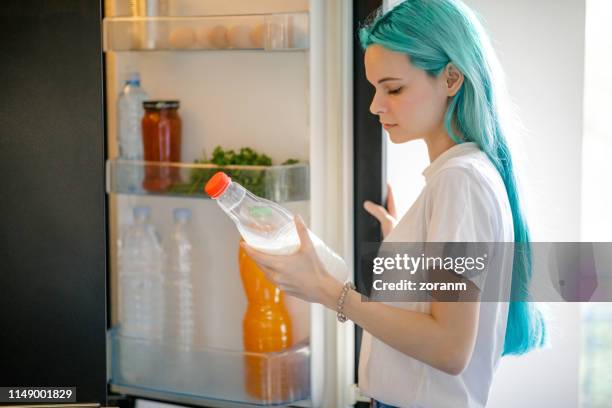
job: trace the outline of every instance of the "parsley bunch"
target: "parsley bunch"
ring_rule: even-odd
[[[195,168],[190,171],[189,181],[185,183],[179,183],[172,186],[170,190],[172,193],[184,195],[198,194],[203,191],[204,186],[213,175],[219,171],[223,171],[234,180],[256,195],[264,197],[266,192],[265,185],[265,178],[266,172],[260,169],[246,170],[227,169],[223,166],[237,165],[252,166],[272,166],[272,161],[270,157],[264,154],[261,154],[248,147],[240,148],[237,154],[234,150],[224,150],[220,145],[214,148],[211,159],[209,159],[204,152],[203,158],[194,160],[194,164],[214,164],[219,166],[218,168],[204,169]],[[295,159],[289,159],[282,163],[284,165],[297,164],[299,161]]]

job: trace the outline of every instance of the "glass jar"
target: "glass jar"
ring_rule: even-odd
[[[142,121],[142,133],[144,160],[148,162],[181,162],[181,120],[178,114],[179,101],[143,101],[145,111]],[[142,187],[147,191],[156,192],[166,191],[175,182],[180,182],[180,168],[158,164],[145,165],[145,173]]]

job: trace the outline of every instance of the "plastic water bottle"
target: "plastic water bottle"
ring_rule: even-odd
[[[208,182],[205,187],[205,192],[215,200],[224,211],[234,222],[243,238],[249,245],[262,252],[275,255],[287,255],[296,252],[300,246],[300,242],[292,215],[289,211],[274,202],[255,196],[238,183],[232,182],[231,178],[222,172],[217,172]],[[308,231],[318,256],[328,272],[339,281],[345,281],[348,276],[347,266],[343,259],[329,248],[313,233]]]
[[[191,350],[194,343],[194,308],[192,274],[192,248],[189,231],[189,222],[191,218],[191,210],[184,208],[177,208],[173,210],[174,228],[170,237],[167,241],[166,252],[168,256],[168,261],[165,280],[166,284],[166,336],[167,342],[177,344],[184,350]]]
[[[122,336],[153,340],[161,340],[163,335],[163,315],[164,305],[163,282],[163,270],[165,255],[158,235],[153,225],[149,222],[150,208],[145,206],[138,206],[133,209],[134,223],[125,230],[119,242],[119,306],[120,332]]]
[[[128,77],[118,99],[118,122],[119,126],[118,133],[119,157],[124,160],[143,160],[143,148],[141,127],[141,123],[144,113],[143,102],[148,98],[146,93],[140,85],[140,75],[136,72],[132,72]],[[127,164],[124,172],[121,178],[124,184],[119,191],[124,191],[130,193],[140,190],[144,173],[141,165],[131,165]]]

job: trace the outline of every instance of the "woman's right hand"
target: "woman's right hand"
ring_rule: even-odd
[[[381,230],[384,239],[388,235],[398,222],[395,204],[391,186],[387,183],[387,208],[367,200],[363,204],[365,210],[379,221],[381,225]]]

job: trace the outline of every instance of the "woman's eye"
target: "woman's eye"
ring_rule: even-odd
[[[399,88],[391,90],[388,91],[388,94],[399,94],[403,88],[404,87],[399,87]]]

